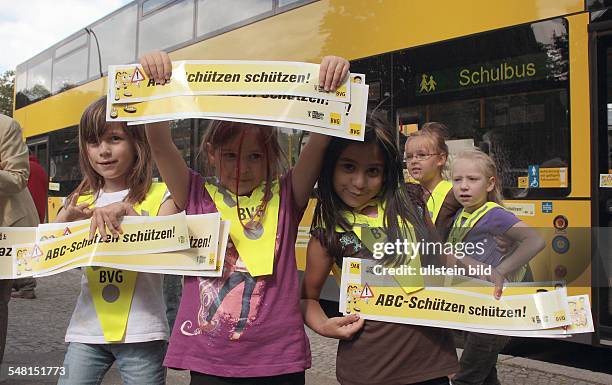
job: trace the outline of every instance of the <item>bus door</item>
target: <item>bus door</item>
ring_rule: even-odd
[[[612,20],[603,23],[591,24],[590,28],[591,58],[591,89],[593,100],[592,109],[592,159],[593,181],[592,185],[593,199],[593,230],[594,253],[593,257],[594,273],[594,301],[595,317],[598,322],[600,343],[607,345],[612,345],[612,151]]]

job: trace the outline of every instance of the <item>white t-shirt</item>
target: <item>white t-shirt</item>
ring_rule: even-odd
[[[169,329],[166,316],[166,309],[163,297],[163,274],[138,273],[126,329],[124,343],[132,343],[159,340],[167,340],[169,335]],[[105,340],[95,309],[90,292],[86,274],[84,273],[81,280],[81,291],[66,334],[65,341],[92,344],[104,344],[109,342]],[[98,208],[123,200],[129,191],[123,190],[118,192],[108,193],[100,192],[95,204]]]

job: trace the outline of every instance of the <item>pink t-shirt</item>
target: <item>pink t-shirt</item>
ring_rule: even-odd
[[[255,278],[235,267],[239,255],[230,240],[226,253],[223,277],[216,278],[185,277],[183,293],[177,317],[171,337],[164,365],[171,368],[179,368],[222,377],[264,377],[304,371],[311,366],[309,343],[305,331],[300,309],[299,285],[295,255],[295,243],[298,225],[303,213],[296,205],[293,198],[291,172],[280,178],[280,204],[273,275]],[[187,215],[217,212],[216,208],[210,196],[204,187],[204,178],[192,171],[190,181],[190,191],[186,209]]]

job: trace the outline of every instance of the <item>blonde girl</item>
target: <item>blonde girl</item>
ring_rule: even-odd
[[[209,130],[201,145],[201,152],[206,158],[210,177],[204,177],[189,169],[172,141],[167,122],[147,126],[147,136],[160,173],[168,185],[177,208],[195,214],[219,211],[224,219],[231,220],[230,240],[226,254],[223,276],[219,278],[204,278],[186,277],[180,306],[165,362],[166,366],[191,370],[191,384],[304,384],[304,372],[310,365],[310,351],[299,308],[298,278],[295,257],[295,242],[298,225],[319,172],[322,156],[328,142],[327,137],[313,134],[293,170],[282,173],[280,149],[276,132],[269,127],[227,122],[215,122]],[[335,57],[325,57],[321,64],[320,85],[328,90],[335,89],[348,72],[348,61]],[[171,64],[168,54],[157,52],[143,56],[140,60],[147,75],[163,85],[170,78]]]
[[[81,283],[81,291],[66,334],[66,340],[69,344],[64,363],[69,374],[58,381],[62,385],[99,385],[111,365],[115,361],[125,385],[165,384],[165,370],[162,363],[168,336],[168,330],[162,293],[162,275],[116,270],[112,274],[122,278],[113,284],[101,285],[90,284],[95,281],[102,282],[102,274],[108,276],[109,268],[85,268]],[[79,159],[83,180],[68,200],[66,205],[58,215],[56,222],[66,222],[92,218],[92,229],[101,223],[100,232],[105,235],[103,207],[113,204],[126,214],[137,215],[166,215],[176,212],[171,200],[162,204],[166,191],[165,185],[151,182],[152,170],[151,152],[146,140],[143,126],[130,126],[116,122],[106,123],[106,98],[102,97],[93,103],[84,111],[79,126]]]
[[[427,215],[423,204],[415,206],[406,189],[403,180],[401,156],[390,124],[382,116],[374,115],[367,120],[364,143],[334,138],[326,151],[318,186],[318,200],[313,223],[313,235],[307,248],[307,264],[302,287],[302,310],[306,324],[317,333],[327,337],[340,339],[336,364],[336,377],[341,384],[367,385],[408,384],[447,385],[449,375],[458,371],[456,352],[450,331],[441,329],[364,320],[356,314],[340,317],[328,318],[318,302],[322,287],[334,265],[341,266],[345,257],[373,259],[372,246],[363,240],[354,226],[361,224],[376,228],[386,235],[389,243],[401,238],[408,226],[413,227],[418,239],[432,239],[433,226],[426,226]],[[382,258],[383,263],[393,265],[405,264],[407,262],[394,254]],[[349,300],[360,294],[349,293]]]
[[[452,183],[444,178],[444,173],[448,160],[449,151],[445,141],[448,130],[444,124],[436,122],[428,122],[423,125],[421,129],[411,134],[405,144],[405,158],[408,171],[413,178],[419,182],[423,196],[427,203],[427,209],[442,238],[446,237],[455,214],[461,207],[452,194]]]
[[[490,157],[476,148],[458,154],[453,161],[452,172],[453,194],[457,200],[463,207],[456,215],[447,241],[454,243],[462,242],[483,245],[482,251],[468,256],[480,263],[491,265],[493,269],[491,277],[496,284],[495,298],[501,297],[503,280],[521,281],[527,272],[526,265],[545,245],[543,239],[531,228],[502,206],[502,197],[496,165]],[[499,384],[496,371],[497,355],[508,341],[508,337],[486,334],[466,333],[464,340],[464,351],[460,360],[461,370],[452,380],[454,385]],[[517,247],[508,255],[503,255],[496,246],[494,236],[503,235],[516,243]]]

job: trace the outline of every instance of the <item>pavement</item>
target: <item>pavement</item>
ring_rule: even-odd
[[[9,305],[9,322],[7,343],[4,361],[0,370],[0,385],[40,385],[55,384],[58,377],[33,378],[13,376],[6,378],[7,367],[61,366],[66,349],[64,335],[79,292],[80,271],[74,270],[57,275],[38,279],[37,296],[36,300],[12,299]],[[612,384],[612,375],[518,357],[501,355],[498,362],[498,372],[502,385],[575,385]],[[319,336],[307,329],[311,344],[313,367],[306,372],[306,385],[338,385],[335,376],[335,360],[337,341]],[[185,371],[176,371],[170,370],[167,379],[168,385],[189,385],[189,373]],[[122,385],[122,381],[116,368],[112,366],[101,385]]]

